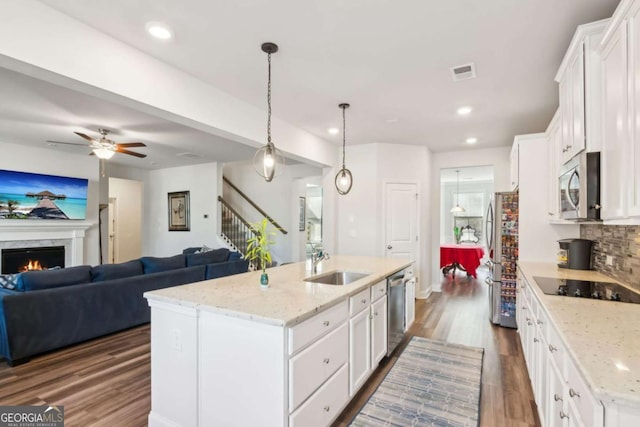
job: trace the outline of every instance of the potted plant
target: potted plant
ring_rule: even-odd
[[[274,239],[275,235],[275,231],[273,229],[269,229],[269,223],[267,218],[263,218],[261,222],[257,223],[251,224],[254,234],[252,237],[247,240],[247,249],[246,258],[250,261],[255,262],[257,267],[262,269],[262,273],[260,281],[261,287],[266,288],[269,286],[268,281],[268,275],[266,272],[266,268],[272,261],[271,252],[270,254],[269,246],[275,243]]]

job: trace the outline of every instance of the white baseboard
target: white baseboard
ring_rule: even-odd
[[[430,288],[428,289],[420,292],[416,295],[416,299],[426,299],[431,295],[432,291],[432,289]]]
[[[151,411],[148,417],[148,427],[181,427],[180,425],[173,422],[158,414]]]
[[[432,288],[433,292],[441,292],[442,290],[441,283],[439,282],[431,285],[431,290]]]

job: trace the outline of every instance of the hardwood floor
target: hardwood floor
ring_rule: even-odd
[[[146,426],[150,407],[150,329],[146,325],[34,358],[29,363],[11,368],[4,361],[0,362],[0,405],[65,405],[65,426],[120,426],[127,427]],[[516,331],[491,325],[488,319],[487,287],[482,282],[461,280],[454,284],[444,283],[442,293],[434,293],[426,300],[418,300],[416,306],[416,320],[409,334],[485,348],[482,379],[481,404],[481,426],[493,427],[512,426],[539,426],[532,392]],[[344,427],[359,410],[382,380],[407,342],[408,337],[389,359],[385,359],[375,373],[340,416],[335,425]]]
[[[478,280],[458,276],[455,282],[443,280],[442,293],[434,293],[426,300],[416,300],[416,319],[406,338],[388,359],[383,359],[380,366],[335,422],[334,426],[346,426],[357,413],[380,383],[412,336],[418,336],[484,348],[481,397],[480,423],[481,427],[509,427],[540,426],[533,395],[528,376],[519,339],[515,330],[492,325],[489,320],[488,289],[483,281],[486,270],[478,269]]]

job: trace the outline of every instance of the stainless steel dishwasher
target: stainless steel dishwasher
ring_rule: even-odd
[[[402,340],[404,335],[405,321],[405,271],[403,270],[387,278],[388,314],[387,345],[388,343],[387,356],[391,354]]]

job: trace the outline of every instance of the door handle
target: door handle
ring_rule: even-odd
[[[391,245],[387,245],[387,249],[390,250],[392,249],[392,246]]]

